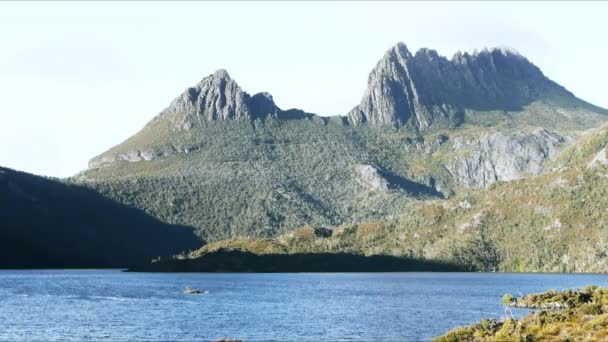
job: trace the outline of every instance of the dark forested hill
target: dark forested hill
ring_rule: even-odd
[[[157,256],[174,254],[181,250],[199,246],[202,242],[195,237],[189,228],[164,223],[146,214],[142,211],[113,201],[88,188],[0,167],[0,268],[128,267],[149,261]]]

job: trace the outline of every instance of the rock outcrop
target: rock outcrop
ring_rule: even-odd
[[[399,127],[408,126],[418,130],[426,130],[434,126],[457,126],[463,122],[465,109],[482,110],[516,110],[537,99],[564,96],[574,99],[573,95],[562,87],[545,77],[541,71],[524,57],[512,50],[500,48],[478,52],[471,54],[459,52],[450,60],[438,55],[435,50],[423,49],[412,55],[404,43],[399,43],[388,51],[369,75],[368,85],[360,104],[349,112],[348,117],[351,124],[358,125],[365,123]]]
[[[539,128],[530,133],[526,132],[518,132],[507,134],[500,132],[488,134],[482,134],[479,138],[465,139],[458,137],[454,138],[453,145],[453,150],[456,157],[446,167],[457,184],[467,187],[485,187],[498,181],[508,181],[520,178],[526,173],[534,175],[540,174],[543,170],[543,165],[545,161],[555,155],[565,143],[571,141],[571,137],[565,137],[555,133]]]
[[[358,180],[367,188],[371,190],[378,191],[388,191],[389,186],[389,182],[382,176],[374,166],[370,165],[356,165],[355,169],[358,175]]]
[[[238,120],[263,118],[269,115],[276,115],[278,109],[269,93],[265,93],[255,94],[253,97],[242,90],[234,80],[232,80],[226,70],[220,69],[213,74],[205,78],[194,86],[189,88],[173,101],[161,114],[181,113],[185,113],[195,118],[203,118],[207,120]]]
[[[599,151],[594,157],[591,162],[589,162],[587,166],[591,168],[598,166],[603,165],[603,166],[608,165],[608,147],[605,147]]]

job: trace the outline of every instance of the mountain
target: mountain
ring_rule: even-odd
[[[207,267],[223,266],[223,258],[216,259],[222,253],[248,253],[249,259],[256,260],[254,256],[274,256],[275,263],[278,255],[340,255],[387,256],[412,260],[437,262],[447,270],[449,265],[475,271],[530,272],[608,272],[608,222],[608,199],[605,195],[608,191],[608,124],[588,132],[566,148],[550,162],[553,170],[541,175],[508,182],[496,183],[486,189],[462,192],[451,198],[416,203],[395,216],[379,220],[340,225],[330,229],[307,226],[292,230],[272,239],[234,239],[212,242],[193,252],[143,268],[163,271],[197,269],[200,263],[206,263]]]
[[[403,43],[389,50],[372,71],[361,103],[345,116],[324,117],[296,109],[284,110],[276,106],[271,95],[264,93],[250,95],[243,91],[225,70],[219,70],[183,92],[140,131],[125,141],[91,160],[89,168],[71,179],[123,204],[138,208],[166,223],[193,227],[202,239],[209,241],[239,237],[274,237],[302,225],[330,226],[381,219],[402,213],[422,201],[441,199],[503,181],[510,181],[546,172],[546,164],[587,129],[598,125],[608,117],[608,112],[581,100],[543,75],[541,71],[524,57],[507,49],[491,49],[470,55],[459,53],[451,61],[426,48],[412,55]]]
[[[450,60],[429,49],[422,49],[414,54],[410,53],[405,44],[399,43],[386,53],[369,75],[368,86],[360,104],[348,113],[348,119],[354,126],[366,123],[377,125],[407,126],[417,130],[427,130],[438,127],[456,127],[467,121],[467,111],[522,111],[525,107],[535,103],[542,103],[546,106],[556,106],[552,111],[552,119],[547,123],[552,126],[561,115],[557,109],[563,107],[585,111],[586,120],[603,119],[595,112],[599,109],[577,98],[564,88],[546,77],[541,70],[520,54],[511,49],[499,48],[477,52],[471,55],[467,53],[458,53]],[[576,120],[568,120],[571,125],[578,127]],[[532,112],[533,117],[539,114]]]
[[[202,80],[194,86],[188,88],[172,102],[142,130],[126,141],[90,161],[89,167],[94,169],[123,160],[133,162],[137,161],[157,159],[174,154],[188,153],[201,148],[201,139],[205,139],[204,132],[215,129],[211,126],[235,126],[239,124],[248,123],[244,128],[249,128],[253,122],[299,120],[313,120],[323,124],[327,124],[332,121],[341,122],[342,118],[331,118],[321,117],[297,109],[283,110],[277,107],[271,95],[267,93],[259,93],[252,96],[242,90],[224,69],[220,69]]]
[[[89,189],[76,185],[0,167],[0,214],[2,225],[0,232],[0,268],[57,268],[76,267],[81,268],[96,267],[128,267],[148,262],[153,258],[175,254],[181,250],[193,248],[201,244],[189,228],[162,223],[139,210],[114,202]]]
[[[220,120],[254,120],[259,119],[263,120],[268,117],[281,119],[312,118],[314,115],[295,110],[284,111],[277,107],[271,95],[267,93],[259,93],[252,96],[242,90],[235,81],[231,79],[226,70],[220,69],[194,86],[189,88],[172,102],[169,107],[164,110],[159,117],[182,116],[182,128],[188,130],[202,119],[207,121]]]

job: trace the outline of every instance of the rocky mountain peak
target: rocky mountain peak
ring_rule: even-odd
[[[221,68],[217,70],[210,76],[217,79],[230,79],[230,76],[226,69],[222,69]]]
[[[278,110],[270,94],[265,93],[257,94],[252,97],[247,93],[241,89],[239,85],[230,77],[227,71],[223,69],[219,69],[212,74],[204,78],[194,86],[187,89],[182,94],[172,101],[168,108],[163,111],[163,114],[179,113],[183,113],[193,118],[211,120],[238,120],[262,118],[266,116],[275,114]]]
[[[437,51],[432,49],[425,48],[421,48],[415,53],[415,57],[420,59],[421,58],[425,58],[431,60],[435,59],[440,58],[440,57]]]
[[[263,118],[268,115],[275,116],[279,113],[280,109],[276,105],[272,96],[272,95],[266,92],[262,92],[256,94],[251,97],[249,104],[250,111],[253,119],[258,118]]]
[[[386,52],[369,75],[367,88],[359,104],[348,113],[349,121],[354,125],[365,123],[398,127],[409,126],[417,130],[425,130],[437,125],[456,126],[463,122],[465,110],[469,109],[482,111],[493,110],[517,110],[534,101],[549,96],[565,96],[574,99],[573,95],[544,76],[540,69],[523,56],[513,49],[503,47],[476,51],[472,54],[459,52],[450,60],[438,54],[435,50],[424,48],[412,55],[404,43],[399,43]]]
[[[398,43],[387,51],[383,59],[389,59],[395,56],[407,57],[411,57],[411,53],[408,48],[406,44],[402,42],[398,42]]]
[[[506,56],[514,56],[518,57],[525,58],[524,56],[520,54],[517,50],[511,47],[507,46],[499,46],[501,47],[496,47],[492,50],[497,51]]]
[[[367,89],[364,94],[361,104],[354,108],[348,115],[351,122],[355,125],[367,122],[372,124],[401,126],[411,119],[415,113],[419,104],[416,88],[412,86],[412,79],[409,71],[409,67],[412,56],[405,44],[399,43],[388,50],[369,75]]]

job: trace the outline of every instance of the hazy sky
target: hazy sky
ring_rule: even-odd
[[[39,174],[61,177],[72,175],[86,168],[88,160],[136,132],[183,90],[219,68],[224,68],[249,94],[268,90],[282,109],[295,107],[325,115],[344,114],[358,103],[365,87],[368,73],[386,50],[399,41],[406,43],[412,52],[422,47],[433,48],[450,58],[457,50],[470,51],[488,46],[511,46],[526,56],[548,76],[584,99],[608,108],[605,83],[608,78],[608,22],[608,3],[532,3],[528,2],[464,3],[388,3],[240,2],[224,3],[192,2],[180,3],[144,2],[14,3],[0,2],[0,165]]]

